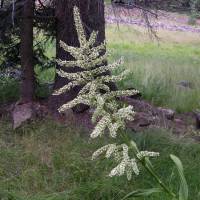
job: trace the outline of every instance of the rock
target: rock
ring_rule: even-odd
[[[147,114],[142,112],[140,112],[136,113],[136,115],[134,121],[135,124],[140,127],[146,127],[150,125],[153,119],[152,118],[152,117]]]
[[[152,124],[153,125],[154,124],[154,120],[155,120],[153,116],[147,113],[143,112],[137,112],[135,116],[133,121],[128,121],[128,127],[134,131],[142,131],[146,129],[146,128],[150,128]]]
[[[21,126],[25,121],[30,120],[33,116],[33,108],[32,103],[26,103],[24,104],[16,104],[13,111],[12,112],[13,125],[13,129],[15,129]]]
[[[159,109],[158,107],[159,112],[161,112],[161,114],[165,116],[168,120],[174,120],[175,115],[175,111],[171,109],[165,109],[160,107]]]
[[[83,113],[88,110],[89,110],[90,107],[87,105],[83,104],[80,104],[76,105],[73,109],[72,107],[73,112],[77,113],[78,114]]]
[[[183,88],[187,88],[192,89],[193,87],[193,86],[192,82],[186,80],[182,80],[178,83],[177,84],[177,85]]]
[[[184,121],[180,119],[178,118],[173,121],[177,124],[185,124],[182,122]]]
[[[200,136],[192,136],[192,138],[196,141],[200,142]]]
[[[196,124],[196,128],[199,129],[200,129],[200,112],[195,112]]]
[[[184,135],[185,134],[187,130],[187,126],[183,120],[181,119],[178,118],[174,119],[174,125],[173,123],[174,128],[173,126],[173,132],[178,135]]]

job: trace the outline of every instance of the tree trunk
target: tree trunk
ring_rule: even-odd
[[[34,73],[33,54],[33,25],[34,11],[35,1],[33,0],[26,0],[24,4],[22,16],[21,33],[21,64],[23,72],[22,75],[21,96],[21,101],[24,102],[28,102],[32,101],[34,97],[35,79]]]
[[[75,5],[79,7],[81,16],[86,33],[87,36],[89,36],[93,30],[100,32],[99,33],[97,41],[97,45],[105,41],[105,29],[104,6],[104,0],[56,0],[56,9],[57,31],[57,58],[64,60],[72,60],[73,58],[67,53],[61,49],[59,45],[60,39],[69,45],[74,46],[79,46],[77,34],[75,29],[73,15],[73,8]],[[77,94],[81,87],[76,87],[70,91],[65,94],[58,96],[54,96],[50,97],[50,101],[49,102],[50,108],[54,111],[60,107],[60,106],[76,97]],[[64,85],[70,81],[63,78],[56,76],[55,85],[55,89],[61,88]],[[75,72],[79,70],[78,68],[69,69],[61,68],[64,70],[70,72]],[[57,66],[58,70],[61,66]],[[80,110],[84,110],[83,106]]]
[[[1,2],[0,7],[3,8],[4,2],[4,0],[1,0]]]

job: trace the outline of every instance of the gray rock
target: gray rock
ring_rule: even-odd
[[[138,114],[137,112],[134,120],[134,123],[138,124],[136,125],[140,127],[145,127],[149,126],[152,122],[153,121],[152,116],[149,115],[149,114],[141,112],[138,112]]]
[[[12,113],[13,125],[13,129],[15,129],[19,127],[25,122],[26,122],[26,121],[31,119],[33,115],[33,110],[32,103],[28,103],[24,104],[16,104]]]
[[[200,112],[195,112],[196,124],[196,128],[200,130]]]
[[[193,86],[192,82],[186,80],[182,80],[178,83],[177,84],[177,85],[183,88],[187,88],[192,89],[193,87]]]
[[[174,120],[175,115],[175,111],[171,109],[159,108],[158,109],[160,113],[161,111],[161,114],[167,118],[169,120]]]

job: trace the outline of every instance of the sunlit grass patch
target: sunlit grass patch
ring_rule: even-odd
[[[195,43],[197,40],[196,36],[194,40],[191,39],[190,43],[186,42],[182,37],[182,41],[177,42],[176,39],[167,42],[157,41],[152,41],[148,36],[138,30],[135,30],[129,27],[120,26],[119,31],[116,27],[110,26],[107,28],[108,46],[111,51],[112,51],[114,56],[110,59],[115,59],[121,56],[125,57],[125,63],[122,69],[126,68],[130,70],[130,74],[126,81],[120,83],[120,87],[133,87],[140,90],[144,98],[152,102],[156,105],[169,107],[175,109],[180,112],[196,110],[199,106],[200,98],[200,44],[200,39],[198,40],[199,44]],[[179,83],[185,81],[191,84],[191,88],[181,87]],[[169,35],[174,35],[172,31]],[[176,34],[182,34],[181,32]],[[185,36],[187,40],[187,34]]]

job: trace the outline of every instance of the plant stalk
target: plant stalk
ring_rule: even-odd
[[[174,200],[178,200],[177,195],[169,189],[168,190],[167,184],[166,186],[159,177],[153,170],[153,169],[150,168],[146,162],[146,160],[140,160],[140,162],[141,162],[143,166],[158,183],[164,191],[172,197],[173,197]]]

